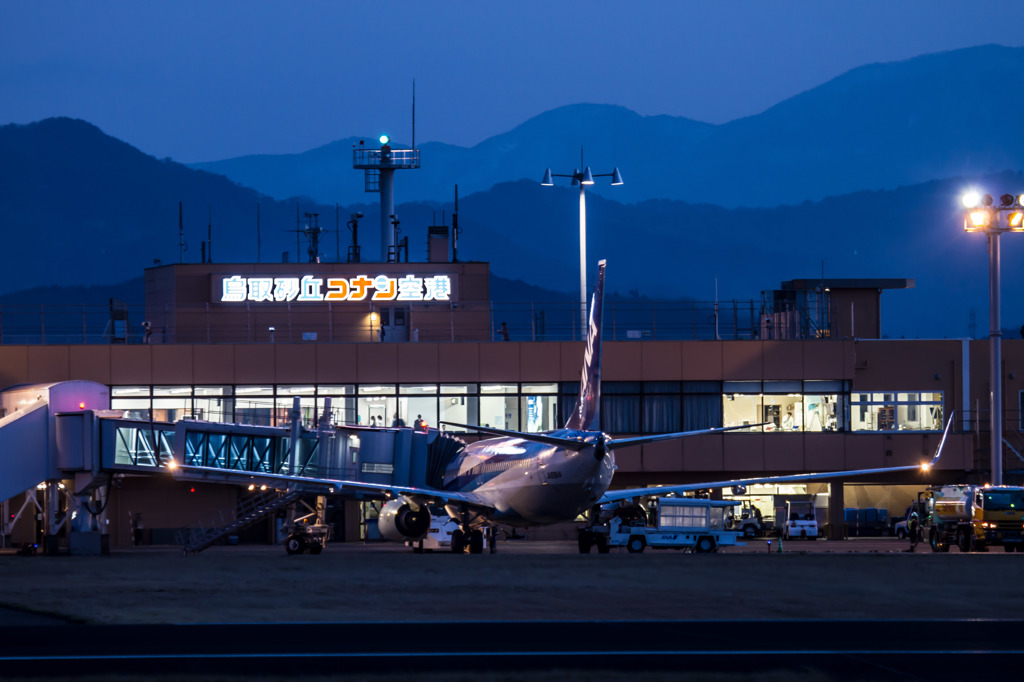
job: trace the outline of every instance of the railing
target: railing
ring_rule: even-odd
[[[112,320],[107,306],[0,306],[0,344],[13,345],[57,344],[133,344],[194,343],[227,344],[352,342],[413,342],[502,341],[501,324],[506,323],[510,341],[567,341],[584,339],[585,331],[580,329],[579,304],[570,302],[544,303],[495,303],[473,310],[453,302],[447,315],[418,316],[415,304],[410,306],[406,329],[390,327],[381,341],[379,325],[359,327],[331,321],[331,311],[324,307],[321,328],[311,335],[306,305],[259,307],[248,312],[234,308],[229,320],[224,309],[204,306],[180,306],[169,312],[190,321],[171,329],[155,324],[148,331],[143,325],[146,313],[142,306],[129,306],[121,319]],[[605,302],[603,331],[606,340],[676,340],[755,339],[760,337],[760,303],[753,301],[701,302],[683,301],[629,301]],[[299,317],[306,321],[292,321],[293,312]],[[340,316],[341,310],[335,306],[333,313]],[[269,331],[270,319],[275,332]],[[163,314],[162,319],[176,319]]]

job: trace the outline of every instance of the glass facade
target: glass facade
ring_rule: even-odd
[[[431,428],[444,422],[537,432],[561,428],[574,407],[579,386],[576,382],[551,383],[511,383],[311,385],[163,386],[111,386],[111,406],[131,419],[171,422],[184,418],[273,426],[288,426],[294,400],[298,397],[302,423],[314,428],[329,399],[335,424],[386,426],[413,426],[418,418]],[[897,430],[942,431],[944,395],[940,392],[850,392],[847,382],[839,381],[693,381],[603,382],[601,408],[603,429],[613,435],[666,433],[710,428],[750,425],[748,430],[768,432],[891,431]]]

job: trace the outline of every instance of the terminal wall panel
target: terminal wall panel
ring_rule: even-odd
[[[948,397],[954,385],[953,380],[959,385],[961,346],[960,341],[918,341],[911,343],[881,340],[877,341],[859,341],[856,345],[857,371],[853,389],[858,390],[946,391]],[[988,367],[986,352],[984,363],[973,370],[987,377]]]
[[[764,441],[768,436],[759,434],[735,433],[722,436],[724,440],[724,470],[731,472],[741,472],[745,471],[756,472],[765,472]]]
[[[688,472],[721,472],[725,469],[724,448],[725,437],[721,435],[709,435],[681,439],[683,450],[683,469]]]
[[[519,344],[499,342],[495,343],[483,343],[479,345],[480,351],[480,365],[480,381],[509,382],[519,381],[521,374],[518,349]]]
[[[846,462],[842,469],[849,469],[878,468],[888,466],[884,452],[885,448],[889,447],[886,443],[886,436],[881,434],[858,434],[846,439]]]
[[[276,381],[274,345],[265,344],[256,345],[234,345],[234,361],[235,381],[240,384],[272,384]]]
[[[521,372],[522,381],[539,382],[550,382],[554,378],[560,376],[560,355],[555,350],[550,343],[528,343],[519,344],[520,350]]]
[[[70,356],[68,346],[30,346],[28,352],[28,381],[34,383],[46,383],[69,380],[71,376],[70,371]]]
[[[0,346],[0,387],[10,386],[15,384],[28,383],[28,346]]]
[[[619,471],[624,472],[641,472],[645,471],[641,446],[631,446],[615,451],[615,461]]]
[[[762,342],[763,360],[763,379],[768,380],[786,380],[801,379],[803,370],[803,342],[767,340]]]
[[[439,372],[444,382],[476,382],[480,380],[480,343],[462,343],[460,344],[440,344],[438,348]]]
[[[766,470],[770,472],[790,472],[803,470],[804,462],[804,445],[802,433],[771,433],[764,436],[764,460]]]
[[[686,380],[719,381],[723,379],[723,343],[718,341],[691,341],[681,343],[682,378]],[[756,378],[761,378],[759,373]]]
[[[637,377],[641,376],[643,343],[612,342],[604,345],[603,352],[602,380],[609,381],[636,381]]]
[[[683,468],[683,448],[680,440],[649,443],[643,446],[643,455],[642,459],[643,471],[648,472],[662,472],[666,473],[681,472]]]
[[[397,357],[398,363],[398,374],[402,383],[436,383],[440,380],[439,368],[438,345],[433,343],[408,343],[410,344],[399,344]]]
[[[375,382],[396,383],[401,380],[399,375],[397,358],[398,352],[397,344],[377,343],[373,344],[354,344],[357,358],[357,382]]]
[[[169,384],[188,385],[194,383],[193,376],[193,346],[151,345],[153,384]]]
[[[317,359],[314,345],[297,344],[277,344],[273,346],[274,352],[275,380],[279,383],[315,383],[316,379]]]
[[[69,346],[70,376],[75,379],[87,380],[105,384],[111,383],[110,379],[111,365],[111,347],[107,345],[88,345],[84,346]]]
[[[197,345],[192,347],[193,375],[196,384],[205,385],[230,384],[235,383],[234,360],[235,346],[227,345]]]
[[[110,350],[111,354],[111,362],[110,383],[116,385],[143,385],[152,384],[152,363],[151,346],[145,345],[134,346],[130,345],[112,345]]]
[[[670,342],[645,342],[638,344],[641,348],[641,378],[646,381],[677,381],[682,379],[682,357],[679,351],[680,347],[678,343]]]
[[[722,343],[722,380],[758,380],[763,378],[763,362],[762,341],[727,341]]]
[[[835,434],[825,433],[804,433],[803,437],[804,441],[804,469],[809,472],[820,472],[844,469],[846,464],[845,449],[845,444],[848,438],[842,437],[837,438]]]
[[[800,342],[803,349],[803,371],[799,376],[806,380],[835,380],[848,379],[852,377],[852,364],[845,363],[845,354],[853,346],[846,341],[823,339]]]
[[[585,343],[581,342],[562,342],[558,344],[559,346],[559,352],[561,360],[561,372],[559,376],[559,380],[564,382],[571,381],[579,382],[581,377],[581,371],[585,350]]]
[[[317,344],[314,349],[316,361],[316,382],[321,383],[355,383],[358,377],[357,366],[357,346],[350,344]]]

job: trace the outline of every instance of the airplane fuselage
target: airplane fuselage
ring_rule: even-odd
[[[614,471],[614,455],[608,451],[598,458],[594,449],[602,435],[598,432],[560,429],[546,434],[581,441],[587,445],[577,450],[511,437],[501,437],[483,440],[469,445],[445,470],[443,488],[450,491],[471,492],[482,498],[496,511],[478,521],[521,526],[549,524],[574,518],[594,505],[609,487]]]

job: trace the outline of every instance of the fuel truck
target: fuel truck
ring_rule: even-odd
[[[954,544],[962,552],[985,552],[989,546],[1003,546],[1006,552],[1024,551],[1024,487],[1008,486],[949,485],[932,487],[918,494],[918,509],[923,509],[920,532],[922,539],[927,539],[933,552],[945,552]]]

